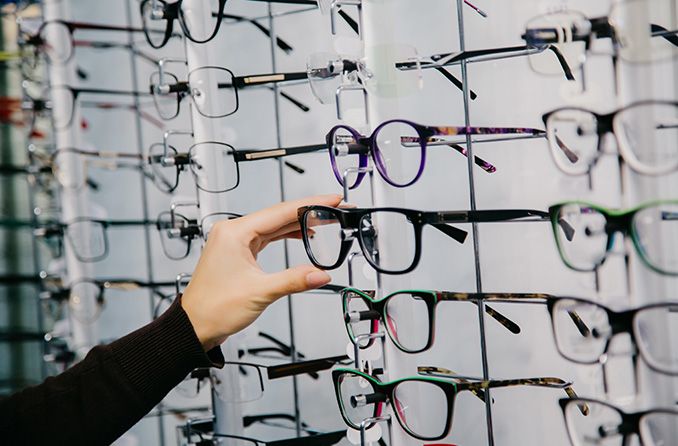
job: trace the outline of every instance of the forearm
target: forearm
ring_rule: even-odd
[[[177,301],[166,313],[151,323],[109,345],[94,347],[84,360],[59,376],[47,379],[44,383],[13,395],[0,403],[0,437],[9,444],[44,444],[46,438],[56,444],[109,444],[133,426],[194,368],[223,365],[223,358],[218,348],[205,354],[186,314]]]

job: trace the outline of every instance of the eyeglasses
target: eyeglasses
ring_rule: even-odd
[[[307,374],[314,379],[318,379],[318,372],[330,369],[338,363],[351,361],[346,355],[336,356],[270,366],[248,362],[236,361],[227,361],[222,369],[217,370],[205,369],[197,369],[190,373],[181,385],[182,389],[181,393],[185,395],[197,395],[204,384],[209,383],[221,401],[238,403],[255,401],[263,397],[265,388],[264,372],[268,381],[287,377]],[[238,377],[237,383],[230,379],[231,374]]]
[[[678,303],[663,303],[651,304],[623,311],[614,311],[603,305],[585,299],[584,298],[551,298],[547,301],[551,316],[556,344],[561,355],[571,361],[582,364],[604,364],[608,358],[608,350],[613,338],[621,334],[628,334],[635,348],[634,360],[638,354],[653,371],[670,375],[678,375],[678,358],[675,354],[675,349],[665,342],[667,332],[678,325]],[[584,324],[574,327],[570,322],[570,313],[576,313]]]
[[[442,67],[459,64],[463,61],[472,62],[479,62],[491,60],[515,57],[530,56],[537,54],[541,54],[559,68],[558,73],[565,76],[566,79],[571,81],[575,80],[572,69],[558,47],[555,45],[542,45],[537,47],[529,45],[524,46],[516,46],[454,52],[433,54],[428,58],[419,59],[416,63],[405,60],[397,61],[396,68],[400,70],[405,71],[416,69],[434,69],[438,70]]]
[[[158,282],[151,282],[132,279],[113,278],[107,279],[85,279],[78,279],[65,288],[61,288],[41,294],[42,299],[49,299],[58,302],[67,302],[71,314],[80,322],[90,324],[98,319],[106,304],[105,295],[108,290],[132,291],[144,288],[152,289],[154,294],[162,299],[167,299],[167,295],[160,292],[159,288],[176,286],[174,281]]]
[[[66,223],[55,222],[42,224],[32,232],[37,237],[42,237],[48,240],[55,238],[64,237],[71,247],[76,258],[82,262],[97,262],[107,258],[109,251],[108,228],[143,227],[155,226],[159,233],[164,253],[169,259],[178,260],[187,257],[190,252],[191,241],[200,236],[200,229],[195,220],[190,220],[180,214],[168,211],[160,214],[157,220],[104,220],[85,217],[78,218]],[[25,226],[33,226],[30,222]]]
[[[83,94],[87,95],[91,94],[95,95],[114,96],[139,97],[151,97],[150,93],[139,92],[89,88],[77,88],[64,85],[51,87],[50,91],[52,103],[56,103],[65,108],[59,110],[59,113],[55,113],[53,117],[54,125],[57,130],[63,130],[69,128],[73,123],[77,101]],[[115,104],[107,105],[102,103],[101,108],[114,108]]]
[[[543,211],[525,209],[425,212],[399,208],[354,208],[344,209],[321,206],[306,206],[298,209],[298,217],[301,227],[303,241],[308,257],[315,266],[322,269],[334,269],[339,267],[347,257],[356,238],[367,261],[378,272],[386,274],[405,274],[415,269],[421,256],[421,236],[424,225],[430,225],[459,243],[463,243],[469,233],[446,223],[496,222],[509,221],[548,221],[550,215]],[[404,251],[398,257],[385,255],[381,251],[385,246],[379,246],[378,240],[381,234],[392,234],[400,239],[399,248]],[[566,227],[567,221],[558,223]]]
[[[91,178],[89,174],[92,168],[111,171],[121,169],[126,169],[137,170],[143,172],[141,161],[143,156],[134,153],[130,153],[106,151],[86,150],[75,148],[60,148],[52,153],[49,165],[54,176],[62,187],[68,189],[80,189],[88,185],[98,190],[98,184]],[[76,164],[82,167],[78,169],[72,169],[68,172],[64,173],[60,166],[65,159],[70,156],[75,157]]]
[[[326,136],[326,141],[334,174],[339,184],[344,185],[344,176],[346,172],[357,171],[355,179],[347,188],[354,189],[360,185],[366,174],[364,170],[368,165],[370,154],[381,177],[389,184],[395,187],[407,187],[417,182],[423,173],[426,160],[426,151],[429,146],[445,145],[467,157],[467,151],[455,142],[466,143],[458,138],[454,141],[448,137],[471,135],[508,135],[536,137],[545,137],[545,131],[532,128],[487,127],[446,127],[424,126],[407,120],[396,119],[383,122],[367,137],[351,127],[344,125],[334,126]],[[474,163],[490,174],[497,170],[492,164],[475,156]],[[562,144],[558,147],[567,155],[572,153]],[[492,141],[488,137],[484,141]]]
[[[204,7],[210,14],[206,14],[205,17],[198,17],[194,11],[182,9],[183,0],[179,0],[173,3],[169,3],[163,0],[143,0],[140,4],[140,8],[143,30],[150,46],[156,49],[164,47],[173,34],[174,21],[178,20],[183,33],[188,39],[196,43],[206,43],[213,39],[217,34],[221,25],[223,11],[227,0],[210,0],[206,2]],[[213,10],[216,14],[212,14]]]
[[[79,30],[90,31],[120,32],[131,33],[139,33],[144,31],[143,29],[100,24],[58,20],[50,20],[42,23],[36,31],[32,33],[24,30],[30,22],[21,24],[23,28],[20,35],[19,46],[31,46],[35,48],[36,53],[41,52],[45,54],[49,62],[55,64],[65,64],[73,57],[74,49],[78,44],[74,41],[74,33]],[[51,42],[59,42],[58,46],[51,44]]]
[[[165,71],[157,71],[152,73],[150,79],[150,91],[153,96],[156,108],[160,116],[166,120],[170,120],[178,116],[181,102],[186,96],[190,96],[198,112],[202,115],[209,118],[222,118],[234,114],[239,108],[239,102],[238,89],[307,79],[306,72],[278,73],[241,76],[235,76],[232,71],[226,68],[211,66],[196,68],[189,73],[187,81],[181,83],[175,74]],[[302,110],[307,111],[307,107],[303,105]]]
[[[569,396],[576,396],[570,384],[559,378],[547,377],[505,380],[473,381],[455,379],[454,373],[443,369],[432,367],[420,367],[420,376],[404,378],[388,382],[382,382],[374,377],[356,370],[340,368],[333,371],[332,375],[337,399],[342,416],[347,425],[354,429],[360,430],[366,424],[371,425],[367,419],[381,416],[384,412],[384,403],[391,403],[396,419],[407,434],[417,439],[426,441],[442,439],[448,435],[451,429],[454,406],[457,395],[462,392],[467,391],[476,393],[485,389],[518,386],[532,386],[552,388],[565,390]]]
[[[573,399],[560,399],[559,403],[563,413],[569,437],[573,446],[621,446],[633,444],[632,439],[635,435],[639,440],[639,444],[647,446],[654,445],[668,445],[675,444],[678,424],[678,410],[659,408],[632,413],[626,412],[611,404],[603,401],[586,398],[575,398]],[[577,409],[585,404],[590,408],[590,416],[583,417]]]
[[[557,204],[549,208],[556,243],[562,260],[569,268],[579,271],[594,271],[603,264],[614,245],[615,236],[618,232],[630,237],[641,260],[647,267],[660,274],[671,275],[678,275],[678,249],[671,246],[672,241],[678,240],[678,201],[658,201],[645,203],[628,210],[609,209],[589,203],[576,201]],[[570,224],[569,230],[559,223],[564,220]]]
[[[595,39],[612,39],[613,50],[607,54],[632,63],[646,63],[675,57],[678,52],[678,33],[670,22],[671,14],[665,15],[663,11],[670,10],[671,4],[665,0],[657,0],[650,5],[644,0],[625,0],[616,2],[612,7],[607,17],[588,18],[581,12],[568,10],[536,16],[527,23],[525,32],[522,36],[529,46],[540,48],[546,46],[556,46],[572,70],[580,68],[585,62],[587,54],[592,51]],[[539,54],[532,54],[529,58],[531,67],[535,72],[548,75],[558,74],[559,70],[554,61]],[[638,36],[638,20],[646,21],[648,28],[647,36]],[[668,22],[669,27],[661,26]]]
[[[574,107],[563,107],[545,114],[542,118],[546,127],[547,137],[555,163],[564,173],[572,175],[581,175],[590,173],[600,157],[605,153],[603,141],[605,135],[610,134],[614,135],[618,152],[631,169],[641,174],[652,175],[662,175],[678,170],[678,154],[675,149],[675,143],[678,139],[678,102],[649,100],[637,102],[607,114],[599,114],[584,108]],[[560,147],[562,141],[578,156],[576,161],[565,157]]]
[[[266,442],[248,437],[217,433],[214,432],[214,416],[207,419],[193,419],[188,421],[185,426],[181,427],[182,434],[190,444],[220,443],[222,438],[231,443],[238,446],[329,446],[337,443],[347,436],[345,430],[323,433],[308,429],[304,423],[302,423],[302,431],[311,435],[308,436]],[[256,421],[269,425],[274,425],[264,421],[265,419],[278,418],[295,421],[296,417],[286,414],[270,414],[258,416],[247,416],[243,417],[243,425],[247,427]],[[276,427],[287,427],[275,424]]]
[[[437,304],[444,302],[465,302],[477,305],[482,301],[489,300],[546,303],[547,294],[501,293],[465,293],[445,291],[421,290],[402,290],[393,292],[382,298],[377,298],[374,291],[357,289],[348,287],[341,290],[344,320],[349,337],[352,343],[360,348],[368,348],[375,341],[367,336],[378,332],[380,321],[396,347],[401,351],[407,353],[418,353],[428,350],[434,343]],[[520,326],[490,306],[485,306],[485,312],[512,333],[517,334],[521,331]],[[582,323],[576,313],[571,313],[576,325]]]

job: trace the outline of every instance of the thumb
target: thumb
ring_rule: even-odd
[[[324,285],[331,281],[329,274],[310,265],[301,265],[280,272],[269,274],[267,282],[268,286],[268,293],[276,298],[290,294],[297,293],[314,289]]]

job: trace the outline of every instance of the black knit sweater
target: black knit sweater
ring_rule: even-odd
[[[128,430],[165,397],[168,392],[197,367],[222,367],[225,362],[219,347],[205,353],[178,298],[173,305],[161,316],[149,324],[110,344],[94,347],[84,360],[58,376],[48,378],[40,385],[23,390],[0,401],[0,445],[64,444],[73,445],[103,445],[111,443]]]

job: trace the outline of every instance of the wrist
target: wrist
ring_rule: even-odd
[[[199,309],[191,305],[191,299],[184,294],[180,301],[182,308],[186,314],[201,345],[206,352],[220,345],[227,340],[227,336],[219,335],[216,330],[211,329],[208,321],[201,317]]]

